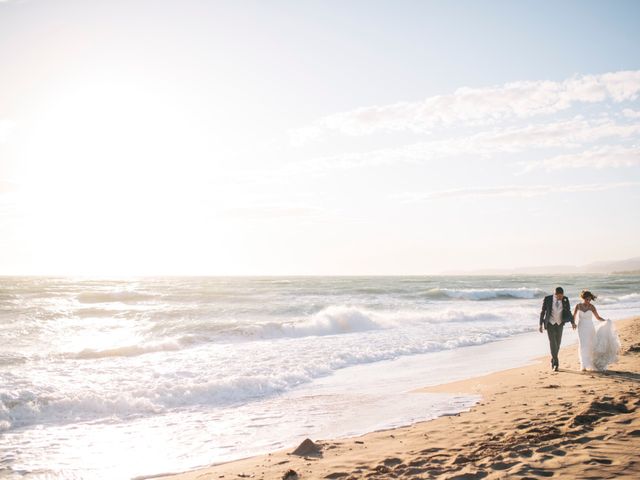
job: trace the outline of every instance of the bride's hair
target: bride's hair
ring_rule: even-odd
[[[580,298],[585,299],[589,299],[593,301],[595,301],[597,297],[597,296],[593,294],[588,290],[584,289],[580,294]]]

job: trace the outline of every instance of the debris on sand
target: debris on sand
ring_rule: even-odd
[[[304,456],[321,456],[321,446],[315,443],[307,437],[292,453],[293,455]]]

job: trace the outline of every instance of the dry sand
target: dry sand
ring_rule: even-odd
[[[483,400],[468,412],[391,430],[371,433],[360,437],[340,440],[316,441],[319,452],[310,451],[307,456],[292,455],[293,449],[250,458],[163,478],[175,480],[238,479],[279,479],[292,469],[300,479],[399,478],[487,479],[502,478],[560,478],[567,479],[640,478],[640,317],[616,323],[622,344],[620,360],[606,373],[580,372],[575,344],[562,350],[560,357],[562,367],[559,372],[552,372],[546,357],[538,364],[453,383],[422,389],[429,392],[481,393]],[[290,473],[289,480],[297,477]]]

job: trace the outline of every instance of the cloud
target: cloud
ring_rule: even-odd
[[[626,140],[640,135],[640,124],[619,124],[605,117],[590,122],[579,116],[569,120],[530,125],[523,127],[506,127],[496,128],[464,137],[455,137],[363,152],[354,152],[314,158],[298,164],[299,168],[311,171],[320,171],[332,169],[344,169],[401,163],[422,163],[462,155],[469,155],[485,157],[503,153],[517,153],[534,149],[555,148],[578,148],[605,139]],[[529,164],[527,171],[535,168],[536,164]]]
[[[529,171],[538,168],[542,168],[549,171],[554,170],[577,168],[614,168],[640,166],[640,146],[603,145],[584,151],[576,153],[559,155],[544,160],[540,162],[535,162],[528,165],[526,170]]]
[[[576,147],[608,138],[625,139],[640,135],[640,124],[618,124],[607,118],[601,118],[595,121],[588,121],[579,116],[571,120],[529,125],[525,127],[509,127],[481,133],[471,137],[474,148],[489,151],[517,152],[532,148],[557,147]]]
[[[635,111],[631,109],[627,108],[625,109],[623,109],[622,113],[624,117],[635,119],[640,118],[640,111]]]
[[[519,186],[514,185],[495,187],[477,187],[441,190],[429,192],[417,192],[397,194],[390,197],[406,203],[413,203],[444,198],[471,198],[494,197],[533,197],[559,193],[595,192],[623,188],[640,186],[640,182],[623,182],[619,183],[593,184],[558,186],[545,185]]]
[[[423,133],[437,126],[448,126],[456,124],[480,125],[508,119],[524,119],[543,114],[552,114],[568,109],[577,104],[609,101],[618,102],[637,99],[640,92],[640,70],[614,72],[597,75],[578,75],[560,82],[546,81],[520,81],[489,88],[459,88],[453,94],[432,96],[418,102],[400,102],[386,105],[365,107],[333,114],[320,118],[311,125],[289,131],[292,143],[299,144],[329,132],[335,132],[348,135],[367,135],[383,131],[404,131]]]

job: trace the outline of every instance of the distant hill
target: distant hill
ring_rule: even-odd
[[[470,271],[453,271],[443,272],[443,274],[452,275],[501,275],[524,274],[536,275],[555,274],[587,274],[591,273],[602,274],[636,274],[640,273],[640,257],[616,261],[605,261],[595,262],[580,266],[564,265],[537,266],[521,267],[510,269],[485,269]]]

